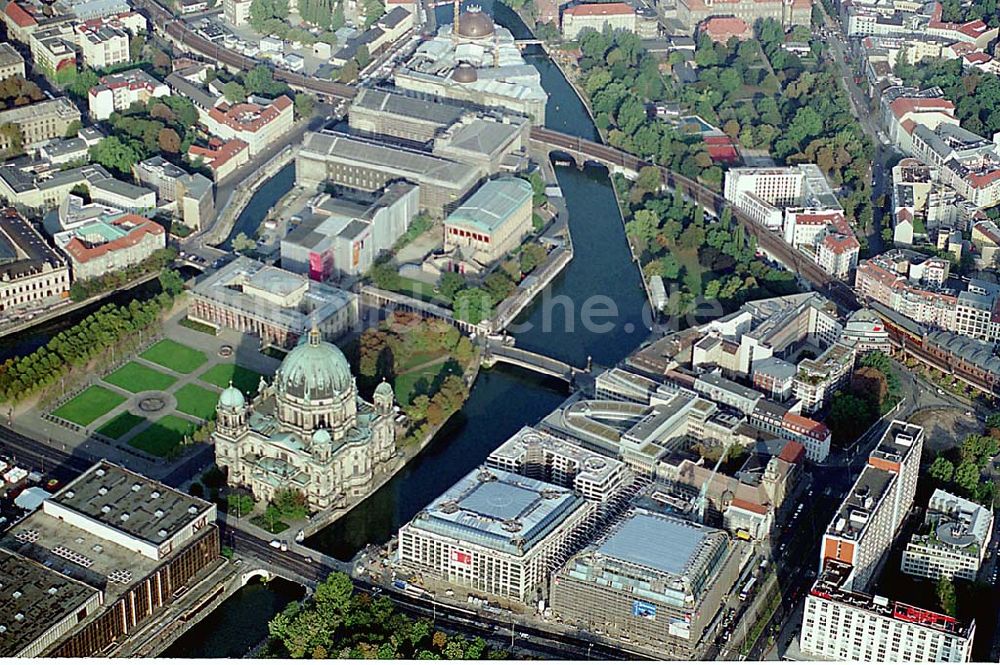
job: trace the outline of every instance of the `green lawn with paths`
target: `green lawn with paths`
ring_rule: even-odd
[[[98,433],[112,439],[118,439],[145,421],[145,418],[128,412],[123,412],[113,418],[97,429]]]
[[[228,387],[230,381],[247,396],[255,396],[262,375],[254,371],[238,365],[230,364],[219,364],[199,376],[201,380],[222,388]]]
[[[133,393],[139,393],[145,391],[165,390],[175,383],[176,379],[137,362],[131,361],[114,372],[104,377],[105,381]]]
[[[177,401],[176,409],[181,412],[207,421],[214,415],[219,396],[217,392],[190,383],[177,390],[174,394]]]
[[[158,342],[142,353],[141,357],[149,361],[179,373],[185,374],[193,372],[207,362],[207,356],[201,351],[192,348],[169,339],[165,339]]]
[[[85,427],[127,400],[125,397],[102,386],[90,386],[78,395],[61,406],[52,413],[56,416]]]
[[[167,415],[152,424],[147,428],[130,439],[128,443],[134,447],[158,457],[165,457],[178,448],[185,436],[192,434],[198,427],[194,422],[174,415]]]

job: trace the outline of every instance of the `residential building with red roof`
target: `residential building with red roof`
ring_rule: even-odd
[[[726,44],[730,39],[735,38],[742,41],[753,37],[752,26],[742,19],[735,17],[712,17],[700,24],[699,29],[700,34],[706,35],[714,42]]]
[[[949,100],[938,97],[921,97],[899,96],[887,104],[888,113],[884,114],[889,140],[907,154],[912,151],[912,135],[917,126],[927,127],[932,130],[943,123],[956,125],[960,122],[955,113],[955,104]]]
[[[166,246],[166,233],[162,226],[146,218],[131,213],[95,220],[56,234],[55,242],[69,258],[74,280],[91,279],[141,263],[151,255]]]
[[[209,143],[208,147],[193,145],[188,149],[188,156],[192,161],[199,159],[212,171],[213,179],[217,182],[237,169],[249,160],[249,145],[243,140],[236,138],[226,141],[213,138]]]
[[[8,2],[2,13],[2,17],[10,37],[22,43],[27,43],[28,37],[34,30],[38,28],[39,23],[34,14],[30,12],[22,5],[12,0]]]
[[[624,2],[609,2],[607,3],[588,3],[575,5],[565,8],[562,13],[562,34],[564,39],[575,40],[583,29],[590,29],[600,32],[606,28],[635,32],[637,12],[633,6]]]
[[[134,103],[147,104],[151,98],[167,96],[171,93],[168,85],[159,81],[140,69],[134,69],[102,77],[99,84],[90,89],[88,95],[89,115],[96,120],[104,120],[110,117],[113,112],[126,110]]]
[[[912,267],[921,265],[911,254],[904,254],[896,250],[863,261],[858,265],[855,277],[855,289],[859,296],[875,301],[919,323],[928,324],[943,329],[954,329],[956,308],[958,299],[954,291],[941,288],[941,271],[946,267],[935,263],[915,271]],[[941,259],[927,259],[923,263],[942,261]]]
[[[248,102],[235,104],[222,103],[209,110],[202,117],[210,133],[224,141],[239,139],[247,143],[250,156],[256,155],[290,129],[293,124],[293,103],[289,97],[283,95],[266,105]]]

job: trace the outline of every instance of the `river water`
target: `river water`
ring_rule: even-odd
[[[643,323],[646,302],[639,272],[631,259],[610,180],[604,170],[557,167],[557,178],[568,203],[575,258],[538,303],[527,309],[511,327],[519,345],[582,367],[589,357],[602,366],[613,365],[639,345],[649,332]],[[307,540],[306,545],[341,559],[350,559],[367,544],[386,542],[399,527],[468,472],[483,462],[489,453],[522,426],[536,423],[567,397],[566,385],[517,370],[499,368],[481,372],[461,413],[457,414],[417,458],[372,496],[335,523]],[[260,640],[259,631],[246,629],[251,624],[261,626],[288,601],[278,597],[278,591],[262,585],[252,592],[273,610],[246,602],[243,596],[234,596],[189,633],[182,651],[170,650],[166,655],[208,657],[245,652]],[[550,97],[547,110],[547,127],[590,139],[598,134],[585,108],[557,67],[540,51],[527,57],[539,70]],[[292,184],[282,172],[262,187],[260,201],[255,197],[233,229],[251,234],[269,209]],[[517,15],[498,3],[494,9],[497,22],[509,27],[518,38],[528,36]],[[584,309],[603,312],[615,311],[618,315],[592,319],[606,325],[600,330],[588,329],[583,320]],[[451,8],[444,8],[438,14],[439,23],[449,20]]]

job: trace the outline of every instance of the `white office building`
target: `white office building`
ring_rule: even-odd
[[[920,533],[913,535],[903,554],[901,570],[909,575],[938,579],[942,577],[961,578],[974,581],[985,557],[992,535],[993,515],[990,509],[937,488],[930,500],[923,528]]]

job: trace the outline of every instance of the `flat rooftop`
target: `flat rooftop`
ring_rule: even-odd
[[[826,534],[849,540],[859,541],[870,523],[872,515],[883,501],[897,478],[896,474],[866,464],[855,483],[846,495],[827,529]]]
[[[851,565],[835,560],[828,560],[809,594],[898,621],[919,625],[953,635],[968,638],[971,626],[948,615],[926,610],[881,596],[866,594],[843,589],[843,586],[849,577],[852,570]]]
[[[706,565],[704,558],[713,541],[725,536],[721,531],[674,517],[636,508],[632,514],[624,519],[598,547],[597,552],[605,557],[625,562],[657,572],[681,577],[690,575],[700,565]],[[657,542],[661,546],[650,546]]]
[[[582,447],[533,428],[525,426],[490,454],[487,463],[506,460],[515,462],[522,467],[535,462],[542,457],[548,460],[559,459],[552,464],[564,471],[571,470],[575,477],[599,485],[605,483],[615,472],[623,466],[622,462],[587,450]]]
[[[502,177],[485,183],[464,203],[447,217],[446,224],[473,228],[488,233],[494,232],[510,219],[513,214],[526,202],[530,202],[532,195],[531,184],[522,178]]]
[[[45,634],[50,629],[99,594],[98,590],[68,577],[39,563],[15,553],[0,549],[0,636],[0,656],[5,657],[15,656]]]
[[[146,542],[158,545],[169,539],[199,516],[211,510],[213,504],[180,492],[163,484],[108,462],[102,460],[46,501],[56,504],[115,530]]]
[[[465,110],[458,106],[427,100],[387,91],[371,89],[362,89],[352,102],[351,109],[358,109],[374,111],[381,114],[401,116],[410,119],[436,124],[442,127],[449,126],[461,118]]]
[[[55,251],[31,225],[31,224],[12,208],[0,209],[0,279],[6,278],[12,280],[41,272],[46,264],[50,264],[53,268],[65,265],[65,261]]]
[[[915,441],[922,440],[924,431],[922,427],[898,420],[894,420],[890,425],[871,454],[871,457],[882,459],[893,462],[899,462],[907,458],[913,449]]]
[[[470,472],[415,517],[407,526],[519,556],[523,555],[574,513],[584,508],[586,501],[571,490],[516,474],[484,467]]]

